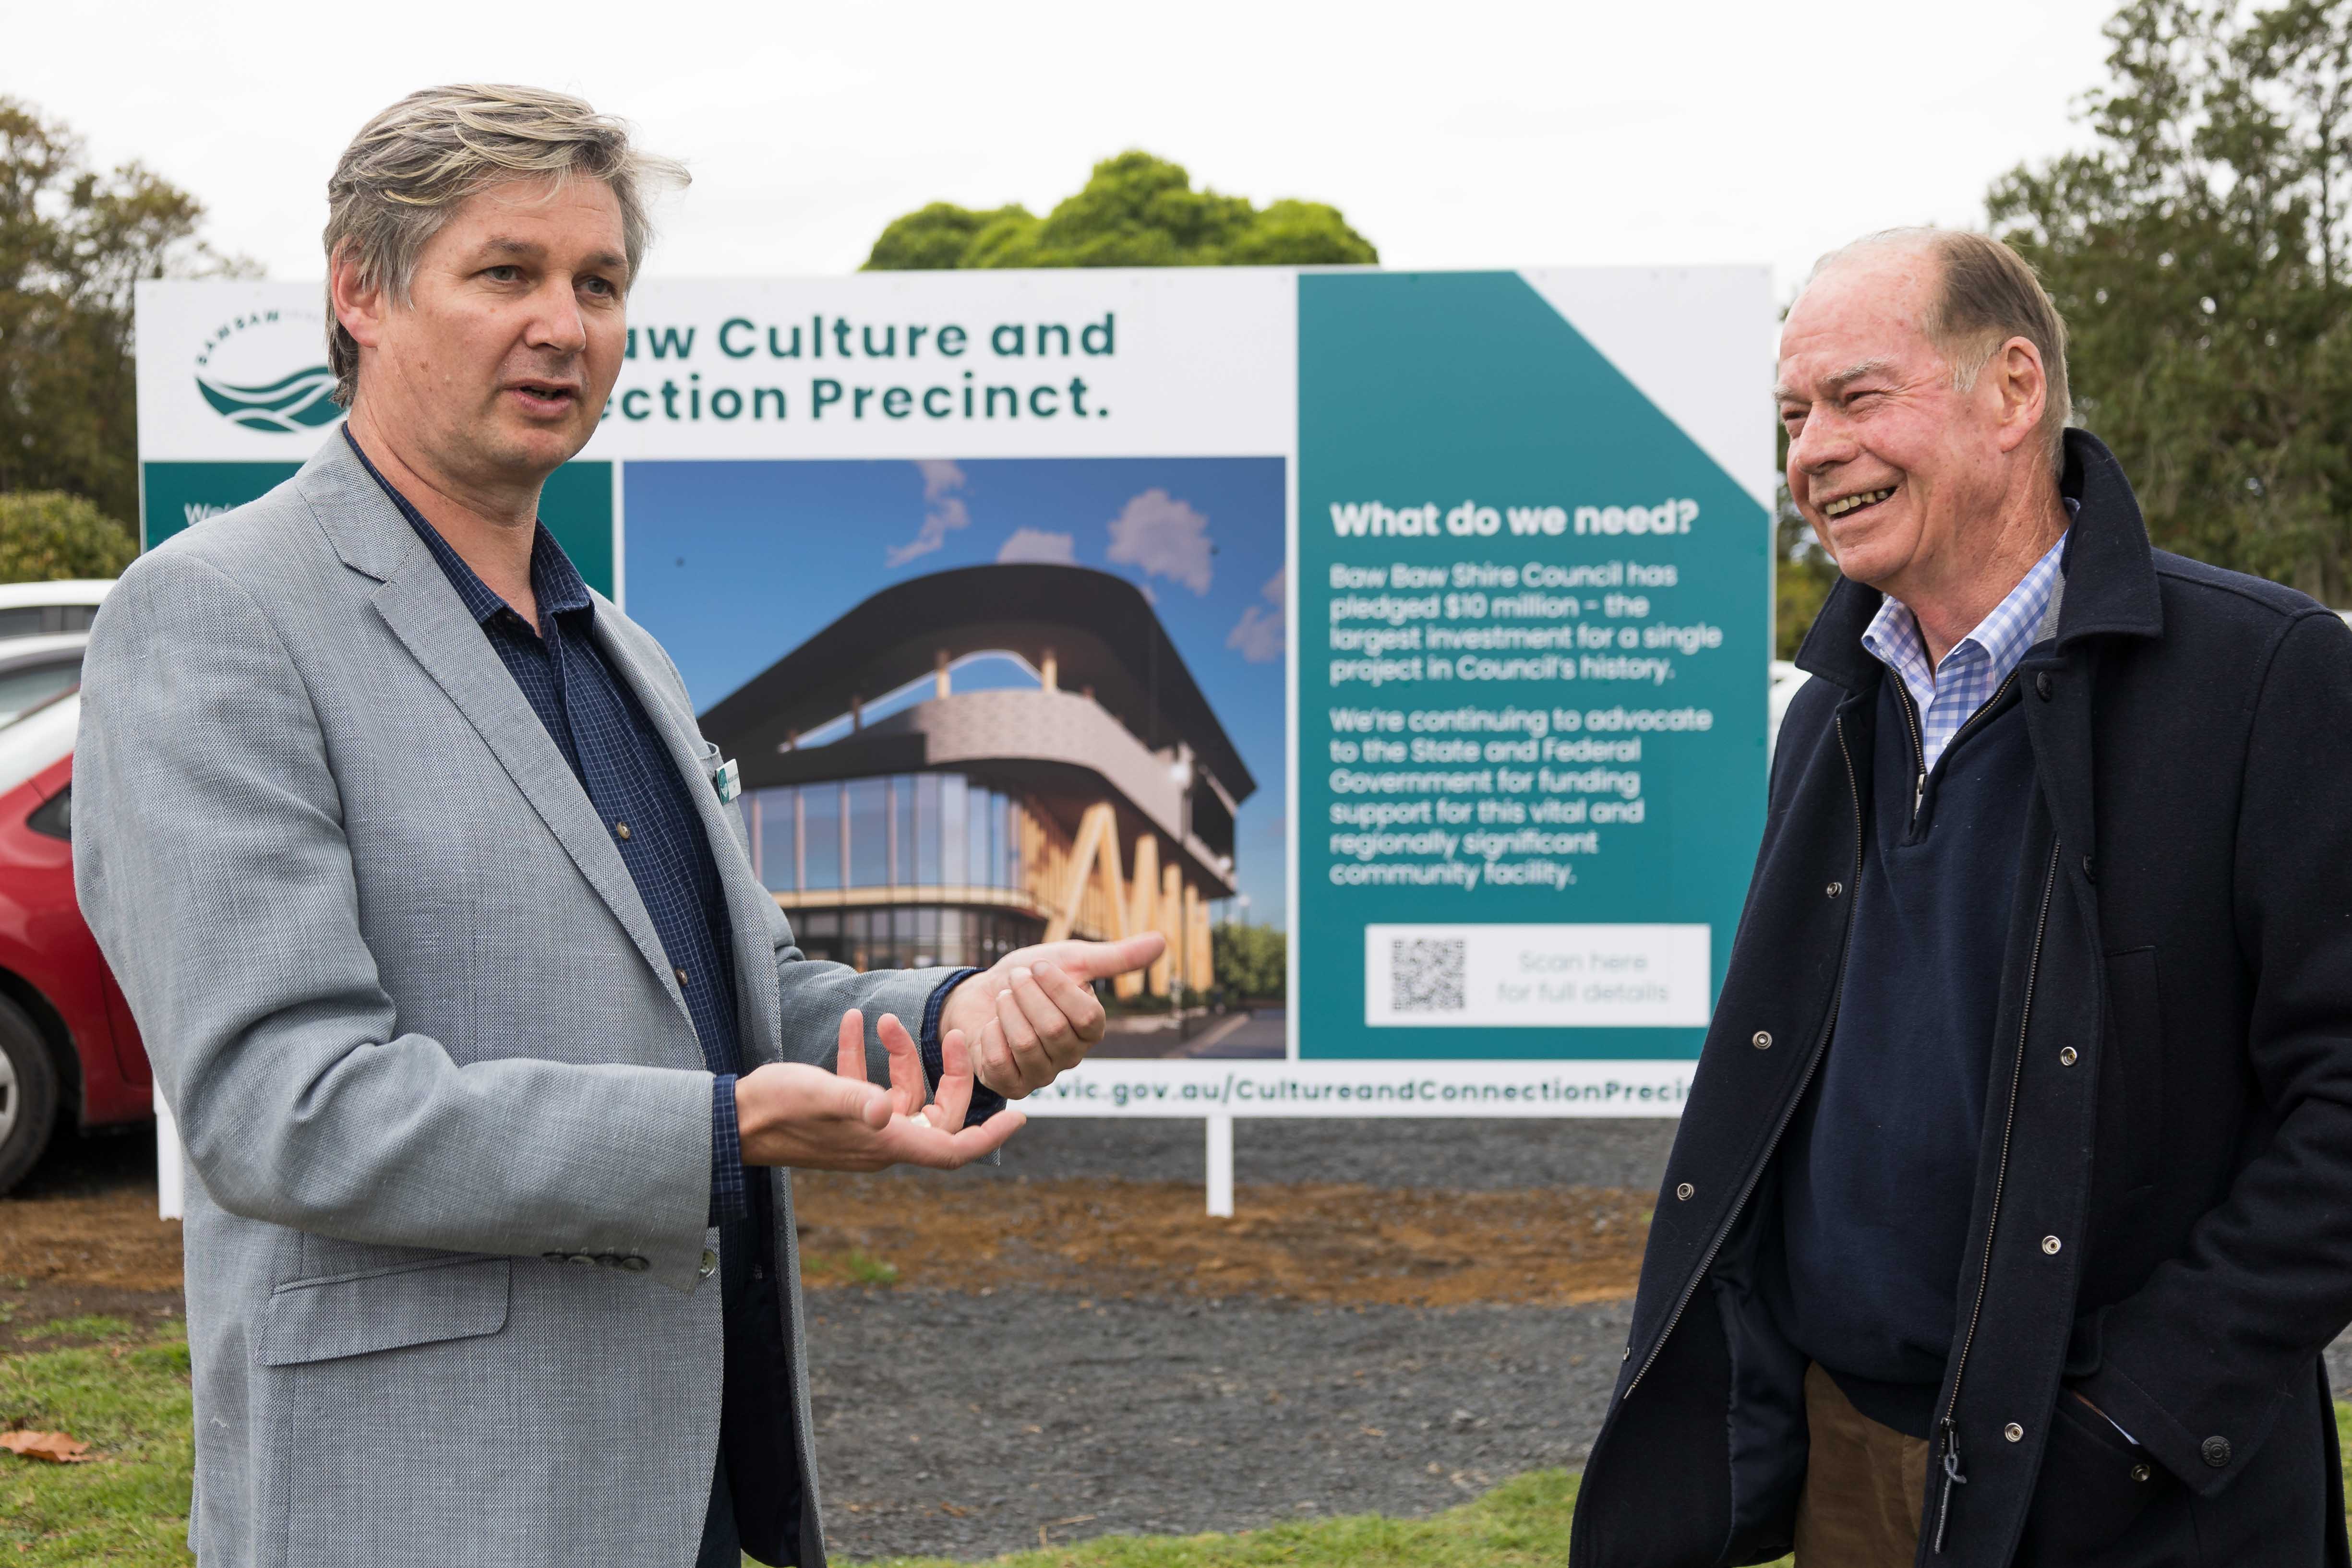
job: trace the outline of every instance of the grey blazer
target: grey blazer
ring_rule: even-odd
[[[684,1001],[620,855],[556,746],[415,532],[338,439],[268,497],[179,535],[131,567],[97,620],[86,658],[75,785],[75,862],[80,903],[130,1000],[188,1151],[185,1259],[198,1456],[190,1542],[207,1568],[376,1568],[692,1563],[706,1508],[720,1419],[721,1321],[708,1228],[711,1086]],[[784,1059],[828,1065],[842,1010],[866,1009],[870,1072],[883,1076],[872,1020],[892,1011],[913,1028],[946,970],[865,974],[803,957],[745,855],[742,818],[706,781],[719,757],[699,737],[683,683],[655,640],[599,598],[596,634],[667,739],[716,851],[732,923],[745,1067]],[[804,1501],[801,1563],[824,1563],[789,1179],[772,1172],[778,1255],[784,1260]]]

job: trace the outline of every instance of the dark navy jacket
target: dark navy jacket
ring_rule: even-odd
[[[2348,1564],[2334,1421],[2320,1354],[2352,1317],[2352,633],[2335,614],[2292,591],[2150,549],[2127,480],[2101,443],[2070,431],[2062,488],[2080,502],[2057,633],[2019,666],[2034,785],[2007,931],[1965,1258],[1955,1303],[1956,1341],[1937,1393],[1920,1564]],[[1758,1292],[1778,1227],[1780,1145],[1832,1037],[1864,825],[1881,668],[1858,643],[1880,595],[1842,581],[1799,654],[1814,679],[1791,703],[1779,739],[1764,839],[1719,1000],[1657,1204],[1623,1366],[1580,1493],[1570,1562],[1580,1568],[1685,1568],[1767,1562],[1788,1550],[1807,1462],[1801,1356],[1780,1335]],[[2076,1387],[2145,1446],[2132,1448],[2063,1390]]]

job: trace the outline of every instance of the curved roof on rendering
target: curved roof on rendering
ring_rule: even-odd
[[[1122,577],[1076,566],[1020,563],[981,565],[928,574],[880,590],[702,714],[705,734],[739,755],[767,753],[844,714],[854,696],[870,702],[933,671],[940,651],[951,659],[983,651],[1013,652],[1038,667],[1051,651],[1063,691],[1091,687],[1096,701],[1152,750],[1184,742],[1235,802],[1255,792],[1254,779],[1141,591]]]

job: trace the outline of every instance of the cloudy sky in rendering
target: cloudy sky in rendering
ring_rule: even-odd
[[[1336,203],[1398,267],[1769,261],[1785,296],[1817,254],[1861,232],[1900,223],[1977,221],[1990,177],[2081,141],[2069,106],[2099,78],[2109,0],[1821,0],[1791,8],[1730,0],[1323,5],[1197,0],[1180,7],[1053,4],[603,4],[513,8],[433,0],[383,6],[121,0],[105,7],[16,6],[0,56],[0,93],[27,99],[80,130],[102,161],[141,158],[208,203],[215,242],[287,277],[318,277],[323,181],[340,147],[372,111],[417,85],[460,79],[528,80],[570,89],[637,121],[649,143],[689,162],[696,186],[666,207],[655,269],[674,276],[835,273],[855,267],[888,218],[931,200],[1047,210],[1101,157],[1137,146],[1184,162],[1197,182],[1259,201],[1296,194]]]

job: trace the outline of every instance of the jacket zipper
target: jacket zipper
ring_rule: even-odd
[[[1916,829],[1929,770],[1925,758],[1922,721],[1908,689],[1898,682],[1897,688],[1914,744],[1915,766],[1915,789],[1910,827]],[[2019,677],[2014,668],[1946,743],[1946,754],[1997,708]]]
[[[1944,1479],[1940,1495],[1933,1548],[1937,1555],[1943,1552],[1953,1485],[1966,1483],[1958,1451],[1956,1413],[1966,1368],[1985,1301],[2019,1100],[2028,1030],[2050,907],[2054,891],[2063,841],[2054,836],[2039,912],[2021,1009],[2015,1060],[1980,1266],[1979,1287],[1954,1370],[1952,1392],[1939,1424]]]
[[[1620,1403],[1630,1396],[1663,1351],[1737,1222],[1817,1071],[1842,1005],[1844,949],[1842,946],[1839,976],[1830,1012],[1794,1095],[1788,1100],[1760,1157],[1756,1161],[1738,1197],[1683,1291],[1664,1329],[1620,1397]],[[1857,779],[1841,718],[1832,721],[1847,774],[1855,822],[1854,886],[1859,887],[1864,845],[1863,821]],[[1854,900],[1849,899],[1846,936],[1850,939]]]
[[[1915,784],[1914,798],[1908,828],[1915,829],[1924,799],[1924,790],[1927,776],[1927,766],[1924,754],[1923,723],[1915,702],[1906,686],[1898,680],[1897,685],[1900,702],[1914,746],[1915,764]]]

